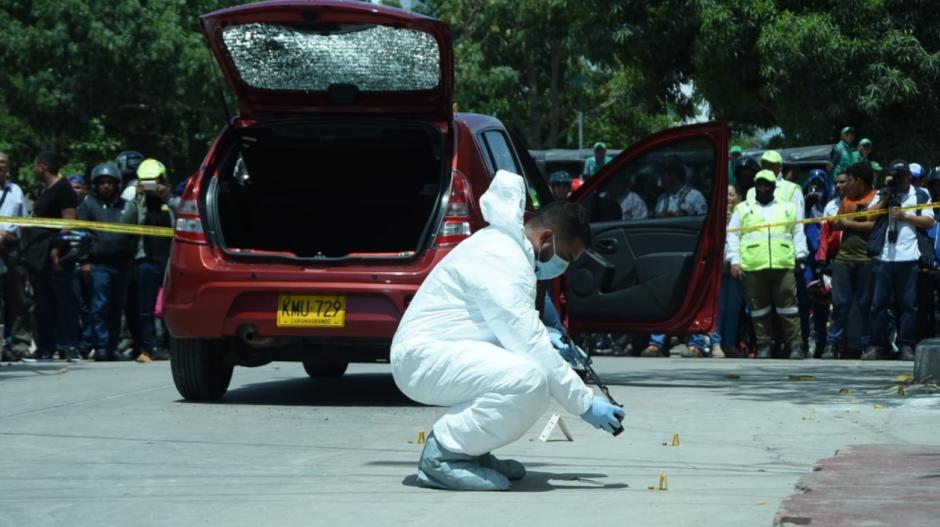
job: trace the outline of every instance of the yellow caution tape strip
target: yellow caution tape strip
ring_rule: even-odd
[[[763,224],[750,227],[744,227],[726,230],[730,233],[735,232],[747,232],[778,227],[783,227],[801,224],[825,223],[839,219],[851,219],[864,217],[867,218],[885,215],[888,210],[883,208],[869,211],[862,211],[815,218],[807,218],[800,220]],[[925,209],[940,208],[940,204],[936,203],[925,203],[899,208],[903,212]]]
[[[174,229],[169,227],[163,227],[115,223],[110,223],[81,220],[23,217],[0,217],[0,223],[12,224],[29,227],[64,229],[83,229],[114,233],[147,236],[174,237]]]

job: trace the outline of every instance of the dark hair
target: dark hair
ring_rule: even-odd
[[[45,166],[48,171],[54,174],[58,174],[64,164],[64,162],[61,156],[50,151],[41,151],[36,158],[36,162]]]
[[[864,181],[869,187],[873,186],[874,178],[874,172],[869,162],[857,162],[848,167],[845,172],[849,176]]]
[[[566,240],[578,239],[584,243],[585,247],[590,247],[592,238],[588,211],[582,205],[566,201],[554,201],[540,208],[529,222],[534,226],[548,228]]]
[[[682,162],[677,156],[671,156],[668,160],[663,173],[673,175],[678,180],[684,183],[687,181],[687,177],[685,165]]]

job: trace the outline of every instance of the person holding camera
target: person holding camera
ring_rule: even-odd
[[[873,346],[862,355],[863,360],[885,359],[888,346],[888,310],[893,297],[899,320],[900,360],[913,361],[916,341],[916,312],[917,298],[916,289],[920,259],[933,259],[933,253],[925,232],[934,225],[933,209],[901,210],[907,207],[930,203],[929,192],[912,186],[910,166],[903,160],[895,160],[889,166],[889,175],[884,185],[869,207],[870,211],[887,209],[887,214],[878,218],[872,230],[868,246],[868,254],[873,258],[872,271],[873,287],[871,313]]]
[[[160,288],[162,284],[171,248],[172,238],[149,236],[142,236],[139,241],[135,259],[137,276],[141,341],[141,350],[135,361],[145,364],[163,356],[157,343],[156,324],[162,322],[153,315]],[[139,223],[146,226],[163,227],[172,227],[174,223],[173,213],[168,205],[169,189],[166,180],[166,168],[159,160],[147,158],[141,163],[137,171],[138,187],[143,194],[139,202]]]

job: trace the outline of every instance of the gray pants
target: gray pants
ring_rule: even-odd
[[[750,308],[758,347],[767,347],[773,344],[773,316],[774,311],[779,316],[784,342],[787,348],[800,343],[800,322],[795,279],[793,269],[775,269],[744,273],[745,300]]]

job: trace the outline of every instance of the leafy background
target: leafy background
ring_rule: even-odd
[[[802,145],[834,142],[842,126],[853,123],[861,137],[872,137],[877,160],[900,156],[932,165],[937,163],[938,83],[940,72],[940,12],[933,2],[912,0],[672,0],[595,2],[584,0],[429,0],[420,9],[451,24],[457,59],[457,84],[454,98],[460,110],[496,115],[508,125],[520,130],[533,148],[577,148],[577,110],[585,111],[585,144],[601,140],[618,149],[653,131],[703,116],[730,121],[740,145]],[[68,172],[83,171],[129,147],[165,161],[176,180],[196,170],[208,145],[235,106],[198,29],[198,15],[241,2],[218,0],[0,0],[0,143],[22,178],[29,179],[31,160],[40,149],[58,150],[69,158]]]

